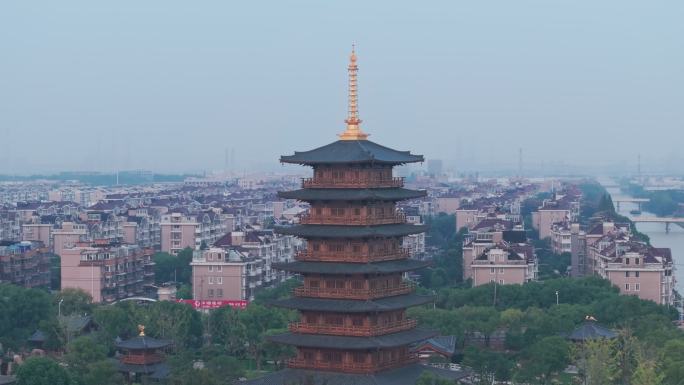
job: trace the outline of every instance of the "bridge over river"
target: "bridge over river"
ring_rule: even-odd
[[[630,218],[633,222],[638,223],[665,223],[666,227],[666,232],[669,233],[670,229],[670,224],[674,223],[678,225],[684,229],[684,217],[665,217],[643,216],[636,216]]]

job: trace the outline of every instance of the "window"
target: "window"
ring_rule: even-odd
[[[499,269],[499,273],[504,273],[504,268],[502,267],[500,268]]]
[[[222,272],[222,266],[218,266],[216,267],[218,272]]]
[[[222,277],[216,277],[216,283],[218,284],[222,284]]]
[[[639,258],[635,258],[635,262],[634,262],[637,266],[639,264],[640,260]]]
[[[365,354],[363,353],[354,353],[353,356],[353,361],[356,363],[364,363],[365,361]]]
[[[638,271],[635,272],[635,277],[639,277],[640,276],[640,272]]]
[[[630,258],[626,258],[625,260],[625,264],[628,265],[630,264]]]
[[[352,247],[354,253],[360,253],[361,251],[361,246],[359,245],[353,245],[353,249]]]
[[[499,282],[499,284],[503,285],[504,284],[504,280],[502,279],[500,279]]]
[[[210,284],[214,284],[214,277],[209,277],[208,279],[208,283]]]
[[[354,208],[354,212],[353,210],[355,216],[359,216],[361,213],[361,212],[360,208]]]
[[[628,271],[625,272],[625,277],[630,277],[630,272]]]
[[[213,265],[209,265],[211,266],[208,266],[208,270],[209,272],[213,272],[214,265],[213,267]],[[210,258],[211,260],[211,255]]]
[[[317,280],[311,280],[313,281],[309,281],[309,287],[312,288],[319,288],[319,281]]]
[[[208,292],[208,296],[209,298],[213,298],[214,296],[214,291],[213,289],[209,289]]]
[[[312,247],[313,249],[313,251],[319,251],[320,249],[320,244],[318,243],[314,243]]]
[[[494,274],[495,272],[495,268],[490,268],[490,274]]]
[[[625,289],[626,291],[630,291],[630,284],[625,284]]]
[[[634,285],[635,291],[640,291],[640,285],[641,284],[637,283]]]
[[[216,297],[218,298],[222,298],[223,296],[223,290],[221,289],[217,289],[216,292]]]

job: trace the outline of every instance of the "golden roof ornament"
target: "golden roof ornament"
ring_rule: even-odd
[[[358,116],[358,105],[357,82],[357,77],[358,67],[356,63],[357,59],[355,52],[355,45],[352,45],[352,51],[350,57],[350,62],[348,66],[349,85],[348,106],[348,116],[346,120],[347,126],[346,130],[341,134],[339,134],[340,140],[366,140],[369,135],[361,131],[360,126],[361,121]]]
[[[139,332],[139,336],[144,337],[145,335],[145,326],[141,324],[139,324],[138,327]]]

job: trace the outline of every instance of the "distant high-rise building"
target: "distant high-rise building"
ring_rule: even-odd
[[[429,175],[432,176],[438,176],[442,174],[443,170],[443,163],[441,159],[429,159],[427,162],[427,170]]]

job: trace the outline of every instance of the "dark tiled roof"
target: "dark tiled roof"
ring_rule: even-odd
[[[446,355],[454,355],[456,348],[457,337],[453,336],[437,336],[429,339],[415,346],[414,350],[421,350],[426,347],[430,347]]]
[[[384,274],[410,271],[419,269],[428,266],[429,262],[410,259],[405,259],[401,260],[389,261],[374,263],[348,263],[326,262],[310,262],[298,261],[286,263],[273,263],[272,267],[276,269],[300,273],[318,273],[341,274]]]
[[[604,327],[593,321],[585,321],[582,325],[573,331],[567,338],[574,341],[582,341],[598,339],[603,338],[611,339],[617,337],[617,333],[609,329]]]
[[[434,301],[434,297],[414,294],[403,295],[365,301],[361,300],[346,300],[326,299],[299,297],[293,297],[269,302],[270,305],[284,308],[314,311],[327,311],[336,312],[359,313],[381,311],[390,311],[425,304]]]
[[[151,337],[145,336],[139,336],[123,341],[115,343],[117,348],[134,350],[137,349],[158,349],[166,347],[171,345],[171,341],[165,340],[159,340]]]
[[[318,371],[313,371],[294,369],[286,369],[269,374],[263,377],[239,383],[249,385],[280,385],[299,384],[322,385],[415,385],[419,377],[425,372],[429,372],[440,378],[453,380],[455,381],[469,375],[465,372],[461,371],[451,371],[418,364],[412,364],[400,368],[392,369],[369,375],[358,375],[341,373]]]
[[[328,335],[292,333],[287,333],[269,336],[267,339],[274,342],[304,347],[345,349],[360,350],[398,347],[425,340],[435,336],[437,333],[433,331],[420,329],[411,329],[404,331],[380,336],[370,337],[356,337]]]
[[[423,225],[401,224],[390,224],[388,225],[366,226],[323,225],[306,225],[284,226],[276,226],[275,231],[282,234],[311,238],[354,238],[383,237],[404,236],[424,232],[428,229]]]
[[[39,330],[36,330],[28,339],[29,342],[35,342],[40,343],[45,342],[47,338],[43,332]]]
[[[351,141],[339,140],[329,144],[309,151],[301,152],[297,152],[293,155],[285,156],[281,156],[280,161],[284,163],[305,164],[329,164],[352,163],[371,163],[400,164],[418,162],[424,162],[423,155],[414,155],[407,151],[397,151],[370,141],[364,140],[357,140]]]
[[[401,188],[354,189],[320,189],[310,188],[291,191],[286,191],[278,192],[279,197],[287,199],[295,199],[304,201],[327,200],[345,200],[349,201],[366,200],[384,200],[393,201],[418,198],[426,196],[426,191],[422,190],[412,190]]]

